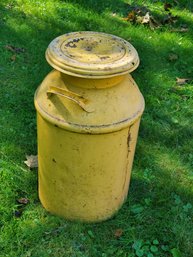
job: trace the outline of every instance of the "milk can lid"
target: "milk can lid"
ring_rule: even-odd
[[[87,31],[81,32],[74,32],[62,35],[56,38],[50,43],[46,52],[46,58],[49,64],[55,69],[67,74],[80,77],[93,78],[104,78],[125,74],[132,71],[138,67],[139,63],[139,58],[136,50],[130,43],[123,39],[116,36],[104,33]]]

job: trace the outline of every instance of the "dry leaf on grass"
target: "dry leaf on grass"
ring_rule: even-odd
[[[111,15],[114,17],[117,16],[117,13],[113,12]]]
[[[136,17],[134,10],[130,11],[132,12],[129,12],[127,17],[125,18],[123,18],[123,20],[132,22],[135,21]]]
[[[144,15],[141,23],[143,24],[146,24],[150,22],[150,16],[148,11],[145,15],[145,17]]]
[[[157,20],[154,19],[152,15],[148,14],[150,13],[148,11],[143,18],[141,24],[148,24],[152,30],[153,29],[158,28],[160,25]]]
[[[17,47],[10,45],[6,45],[5,48],[6,49],[12,52],[13,53],[18,53],[16,54],[21,53],[25,52],[25,49],[23,48]]]
[[[171,53],[171,55],[170,53],[168,57],[169,61],[174,61],[178,60],[178,55],[176,54]]]
[[[138,24],[149,25],[151,29],[152,29],[156,28],[160,26],[159,22],[151,15],[149,10],[145,7],[141,7],[135,6],[130,8],[132,8],[132,9],[128,14],[126,18],[123,18],[123,20],[134,23]]]
[[[176,81],[176,83],[179,85],[183,85],[189,83],[191,80],[192,82],[192,78],[178,78],[177,76]]]
[[[150,22],[150,16],[148,11],[145,15],[144,17],[143,15],[143,19],[141,23],[144,24],[146,24]]]
[[[12,59],[10,60],[14,62],[16,59],[16,55],[14,55],[16,54],[12,55],[10,59]]]
[[[134,24],[142,24],[148,26],[152,29],[159,28],[162,26],[166,25],[170,25],[170,26],[174,24],[178,21],[178,17],[177,16],[173,16],[170,10],[172,8],[172,4],[166,2],[164,5],[164,9],[168,12],[166,15],[162,15],[162,17],[156,16],[146,7],[145,6],[129,5],[129,11],[127,17],[123,18],[123,20],[125,20]],[[182,29],[177,29],[177,31],[184,32],[188,31],[187,30],[186,28],[180,28]]]
[[[26,198],[21,198],[17,200],[18,203],[23,204],[25,205],[29,203],[29,200]]]
[[[152,15],[150,18],[150,20],[149,24],[151,29],[159,28],[160,27],[160,23],[155,19],[154,19]]]
[[[114,236],[117,238],[120,238],[122,236],[123,232],[123,230],[122,229],[118,229],[114,232]]]
[[[37,156],[31,155],[30,156],[26,156],[26,158],[27,160],[23,162],[30,168],[37,168],[38,166],[38,156],[36,155]]]

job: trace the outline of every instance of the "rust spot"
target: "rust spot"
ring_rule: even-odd
[[[111,57],[107,56],[103,56],[105,57],[98,57],[102,60],[105,60]]]
[[[56,161],[53,157],[52,161],[55,163],[56,163]]]
[[[72,41],[71,41],[66,44],[65,45],[66,47],[75,48],[78,46]]]
[[[92,47],[90,46],[88,46],[84,48],[86,49],[84,50],[88,51],[92,51]]]
[[[71,54],[68,55],[72,58],[75,58],[75,56]]]
[[[129,128],[127,141],[128,151],[128,155],[130,151],[130,144],[132,140],[131,135],[131,131],[130,133],[131,127],[131,125]]]
[[[78,37],[77,39],[73,39],[73,42],[79,42],[80,40]]]
[[[130,145],[131,137],[131,133],[129,132],[127,140],[127,144],[129,148]]]

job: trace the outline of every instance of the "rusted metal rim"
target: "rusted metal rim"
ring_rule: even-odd
[[[46,58],[49,64],[57,70],[70,75],[89,78],[90,77],[94,78],[98,78],[111,77],[128,73],[136,69],[139,64],[139,58],[136,50],[130,43],[123,39],[116,36],[104,33],[85,31],[81,32],[74,32],[62,35],[53,40],[48,47],[46,54]]]

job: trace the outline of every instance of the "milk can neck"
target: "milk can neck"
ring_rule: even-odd
[[[102,78],[98,79],[92,78],[87,78],[77,77],[65,74],[61,72],[61,77],[63,81],[74,86],[90,89],[98,89],[107,88],[115,86],[121,82],[127,75],[119,75],[108,78]]]

